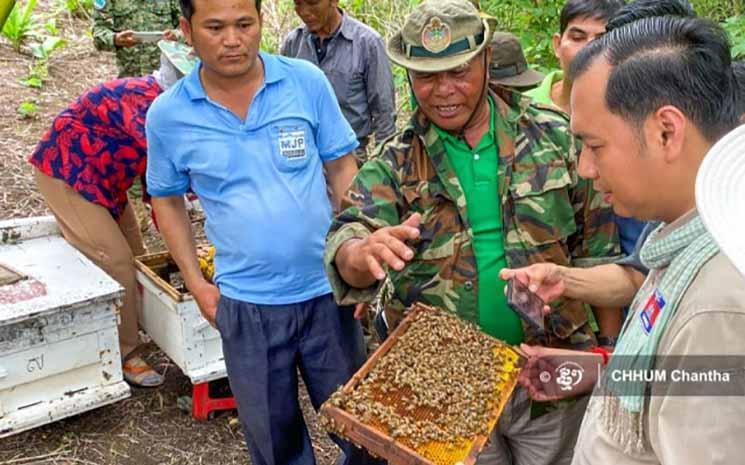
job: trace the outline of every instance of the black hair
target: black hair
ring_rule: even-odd
[[[602,55],[611,67],[605,95],[605,104],[611,112],[640,127],[649,115],[664,105],[672,105],[684,113],[711,143],[738,125],[738,116],[735,96],[736,84],[732,70],[729,41],[723,29],[713,22],[695,17],[664,16],[641,19],[613,30],[585,46],[577,55],[571,66],[570,77],[574,83]]]
[[[737,110],[739,115],[745,115],[745,60],[740,60],[732,63],[732,69],[736,87],[738,110]]]
[[[617,11],[615,15],[611,17],[606,25],[606,31],[610,31],[617,28],[640,19],[661,16],[666,16],[695,17],[696,13],[688,0],[637,0],[627,4]]]
[[[607,20],[615,15],[616,12],[625,4],[625,0],[568,0],[565,4],[560,13],[560,26],[559,33],[563,34],[571,21],[577,18],[590,18],[602,20]]]
[[[194,0],[180,0],[180,4],[182,15],[187,21],[191,21],[191,19],[194,13]],[[255,5],[257,12],[261,13],[261,6],[262,0],[254,0]]]

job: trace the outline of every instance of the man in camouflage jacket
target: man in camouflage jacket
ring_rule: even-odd
[[[388,279],[393,291],[384,311],[389,327],[395,327],[403,316],[403,310],[418,301],[450,310],[466,320],[479,324],[478,298],[480,286],[474,244],[474,234],[462,182],[449,159],[443,140],[418,95],[420,105],[406,129],[382,145],[378,153],[361,168],[327,237],[325,264],[336,298],[340,303],[371,302]],[[590,184],[576,176],[577,155],[566,119],[559,113],[531,105],[530,100],[502,88],[490,87],[480,98],[494,102],[498,153],[498,192],[501,209],[504,258],[509,268],[547,261],[565,265],[586,266],[616,259],[621,250],[611,210],[593,190]],[[420,74],[432,80],[431,74],[457,73],[461,66],[473,67],[485,50],[489,56],[490,23],[467,0],[428,0],[413,11],[402,30],[389,42],[388,51],[390,59],[408,69],[414,86]],[[568,464],[585,403],[580,401],[560,414],[546,415],[542,423],[528,423],[527,417],[536,416],[525,393],[519,389],[509,403],[497,434],[511,439],[511,446],[499,447],[507,442],[492,437],[493,449],[482,455],[488,463],[543,464]],[[547,333],[542,337],[523,324],[524,342],[585,350],[598,344],[581,302],[564,300],[547,319]],[[527,452],[519,443],[529,432],[535,439]],[[436,43],[443,36],[451,43]],[[470,53],[462,53],[463,47],[472,47]],[[403,56],[411,49],[412,59]]]
[[[93,18],[93,38],[96,49],[104,51],[115,51],[117,59],[119,77],[143,76],[151,73],[160,67],[160,51],[155,43],[142,43],[132,36],[132,32],[159,31],[163,32],[163,38],[176,41],[181,35],[177,30],[181,13],[179,0],[95,0]]]

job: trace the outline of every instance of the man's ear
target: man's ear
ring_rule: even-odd
[[[561,34],[557,33],[554,33],[552,37],[552,46],[554,54],[557,58],[559,57],[558,53],[558,49],[560,45],[561,39]]]
[[[184,36],[185,41],[188,45],[192,46],[190,22],[184,17],[182,15],[179,19],[180,28]]]
[[[655,144],[664,156],[666,162],[670,163],[674,162],[682,156],[685,139],[685,134],[688,123],[688,119],[677,107],[670,105],[665,105],[652,114],[648,120],[650,131],[648,141],[653,144]]]

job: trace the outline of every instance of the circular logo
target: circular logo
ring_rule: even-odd
[[[449,47],[451,43],[451,31],[449,26],[441,21],[440,17],[432,17],[429,22],[422,31],[422,38],[421,36],[422,46],[431,53],[438,53],[443,51]]]
[[[550,373],[546,371],[542,371],[539,375],[539,380],[543,383],[545,384],[550,382],[552,377]]]
[[[555,371],[556,376],[556,383],[562,391],[570,391],[581,382],[583,378],[584,368],[576,362],[570,361],[566,361],[557,367]]]

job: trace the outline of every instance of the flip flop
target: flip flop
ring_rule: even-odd
[[[136,355],[129,358],[123,362],[122,370],[124,378],[130,385],[141,387],[156,387],[162,385],[164,382],[164,377],[156,371],[149,365],[140,356]]]

